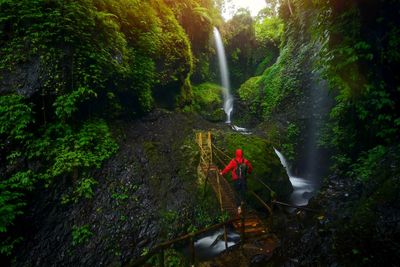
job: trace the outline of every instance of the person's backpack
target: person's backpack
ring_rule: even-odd
[[[245,163],[245,161],[243,157],[242,163],[239,163],[235,158],[236,164],[237,162],[236,174],[239,180],[240,179],[245,179],[247,175],[248,166]]]

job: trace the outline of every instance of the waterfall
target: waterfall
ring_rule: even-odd
[[[221,36],[217,28],[214,27],[214,37],[216,45],[219,64],[221,77],[222,87],[223,98],[224,104],[223,108],[227,116],[226,124],[231,122],[231,114],[233,110],[233,98],[230,92],[229,72],[226,59],[225,52]]]
[[[281,162],[281,163],[286,170],[287,174],[292,185],[294,190],[291,195],[290,198],[290,202],[295,205],[302,206],[307,205],[309,200],[312,196],[314,191],[315,191],[316,185],[311,181],[300,177],[296,177],[292,175],[289,165],[285,158],[281,152],[274,148],[274,150],[276,154],[279,158]]]
[[[287,174],[290,177],[288,178],[292,177],[292,175],[290,171],[289,166],[285,158],[281,152],[274,148],[274,150],[276,154],[279,158],[281,163],[286,170]]]

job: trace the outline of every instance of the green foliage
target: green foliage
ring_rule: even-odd
[[[118,193],[113,193],[112,195],[112,199],[113,198],[117,200],[124,200],[129,198],[130,197],[126,194]]]
[[[22,126],[16,131],[11,130],[6,134],[10,134],[9,139],[14,135],[21,137],[17,139],[24,150],[15,150],[10,152],[7,156],[9,166],[19,166],[20,171],[2,174],[0,186],[1,217],[0,224],[1,232],[7,232],[9,228],[18,216],[23,214],[23,208],[26,204],[25,194],[35,188],[38,179],[45,179],[46,183],[50,183],[58,176],[68,174],[72,174],[74,170],[88,170],[94,167],[99,167],[102,162],[113,154],[117,150],[117,145],[110,135],[107,124],[101,120],[86,121],[80,129],[75,130],[67,125],[59,123],[48,124],[41,137],[33,139],[29,139],[25,136],[33,136],[23,131],[26,127]],[[92,186],[97,183],[93,178],[87,178],[79,181],[77,186],[74,191],[72,200],[76,201],[81,198],[89,198],[93,195]],[[21,167],[21,159],[40,160],[42,164],[40,168],[34,171],[26,168],[23,164]],[[6,248],[13,248],[8,244],[13,244],[18,237],[11,239],[4,248],[7,254],[12,253]],[[22,105],[22,112],[25,112],[23,118],[28,118],[31,116]],[[22,125],[27,125],[27,120],[21,119]],[[63,202],[69,201],[68,196]],[[9,146],[1,148],[4,149]]]
[[[35,179],[34,173],[30,170],[26,171],[21,171],[17,172],[9,179],[4,182],[5,184],[9,186],[10,189],[19,190],[23,190],[32,191],[34,187]]]
[[[263,96],[261,106],[264,117],[269,117],[277,107],[286,98],[295,96],[301,93],[301,88],[304,65],[308,59],[306,56],[309,48],[305,47],[303,53],[296,51],[292,40],[289,40],[287,44],[282,48],[280,56],[278,58],[276,63],[264,71],[260,80],[260,84],[263,89]]]
[[[165,266],[169,267],[173,267],[188,266],[188,261],[186,257],[181,253],[174,249],[165,249],[164,252],[164,262]],[[152,266],[160,266],[160,255],[155,254],[157,255],[152,256],[146,263]],[[144,256],[148,254],[149,251],[146,247],[141,254],[141,256]]]
[[[221,34],[225,40],[226,43],[225,48],[229,67],[231,84],[233,88],[238,88],[241,83],[242,83],[250,77],[254,75],[254,60],[255,52],[257,49],[255,37],[254,22],[249,11],[245,9],[239,9],[232,18],[232,19],[227,22],[221,32]]]
[[[195,111],[196,111],[205,118],[212,121],[220,121],[225,117],[223,110],[221,109],[223,105],[222,102],[222,90],[220,86],[215,84],[209,83],[204,83],[193,87],[193,94],[194,98],[193,105]]]
[[[274,42],[275,44],[279,44],[280,42],[281,37],[283,34],[284,28],[284,24],[281,18],[277,17],[264,17],[264,18],[257,20],[255,26],[256,39],[261,43]]]
[[[195,103],[199,105],[204,104],[206,105],[209,104],[215,103],[222,104],[221,96],[222,92],[222,90],[220,86],[216,84],[209,83],[205,83],[197,86],[194,86],[193,91],[196,101]]]
[[[158,73],[161,85],[165,85],[167,82],[179,80],[183,83],[187,76],[187,75],[191,73],[193,64],[191,48],[188,37],[176,19],[171,9],[164,5],[162,1],[158,1],[155,10],[157,14],[165,23],[160,24],[160,30],[168,32],[170,33],[166,35],[163,35],[160,41],[160,49],[159,53],[166,55],[162,62],[165,68]]]
[[[225,211],[219,216],[218,220],[219,222],[223,222],[227,221],[230,217],[230,216],[227,211]]]
[[[6,38],[2,38],[0,45],[0,69],[12,72],[23,63],[38,62],[43,94],[46,99],[54,100],[53,95],[62,96],[57,103],[60,109],[64,98],[70,98],[64,106],[64,112],[71,113],[75,101],[85,101],[77,99],[81,93],[94,95],[89,91],[84,92],[80,89],[73,93],[75,88],[87,88],[95,89],[98,99],[100,109],[107,104],[102,90],[107,87],[117,94],[119,102],[123,104],[128,113],[149,111],[153,105],[153,95],[152,90],[156,84],[165,85],[178,82],[176,86],[181,88],[192,69],[192,58],[191,45],[186,34],[176,19],[171,9],[161,1],[146,2],[121,0],[117,2],[108,0],[94,1],[68,1],[54,0],[50,6],[46,1],[34,0],[24,0],[16,2],[8,1],[0,3],[0,31]],[[202,18],[202,8],[199,4],[191,10]]]
[[[273,65],[274,64],[277,56],[276,55],[273,51],[268,51],[265,55],[264,59],[259,63],[255,71],[255,75],[259,76],[262,75],[267,68]]]
[[[165,260],[166,266],[171,267],[187,266],[188,263],[187,260],[183,254],[178,252],[178,251],[171,249],[165,251]]]
[[[62,95],[58,97],[57,98],[54,102],[53,105],[55,108],[55,112],[56,116],[60,119],[66,119],[71,117],[73,113],[77,111],[78,109],[78,104],[84,101],[89,99],[91,97],[97,97],[96,93],[92,90],[88,89],[84,87],[81,87],[67,95]]]
[[[31,106],[19,95],[14,94],[10,95],[4,95],[0,96],[0,164],[8,165],[15,172],[6,171],[0,175],[0,233],[6,233],[13,224],[16,218],[23,213],[23,207],[26,206],[25,193],[32,190],[35,182],[35,175],[31,170],[27,170],[22,167],[17,167],[23,157],[23,150],[26,143],[32,135],[29,131],[29,127],[34,121]],[[0,245],[0,253],[10,255],[15,244],[21,240],[20,238],[13,238],[7,237]],[[21,146],[19,149],[15,146]]]
[[[298,126],[294,123],[289,123],[289,124],[286,129],[286,142],[282,144],[282,151],[283,153],[289,161],[293,161],[295,158],[295,149],[297,145],[297,141],[300,133],[300,130]]]
[[[379,168],[380,162],[383,159],[387,152],[387,148],[382,145],[375,147],[366,152],[362,152],[356,163],[351,166],[351,169],[355,172],[350,174],[354,177],[364,182],[368,182],[369,179],[373,179],[373,173]]]
[[[160,212],[162,227],[165,232],[167,236],[165,237],[168,239],[172,238],[173,236],[179,229],[177,229],[177,223],[179,219],[180,221],[180,217],[178,212],[174,210],[164,210]]]
[[[93,179],[94,178],[88,177],[82,179],[78,181],[77,185],[74,189],[72,193],[72,195],[64,194],[62,195],[61,199],[61,203],[64,204],[68,204],[72,201],[75,203],[83,199],[90,199],[94,196],[93,187],[99,183]]]
[[[24,240],[20,237],[15,239],[8,238],[5,240],[1,240],[0,243],[0,254],[8,256],[10,256],[16,245],[23,241]]]
[[[183,106],[190,103],[192,96],[189,78],[193,67],[193,59],[190,40],[203,41],[195,49],[201,51],[203,45],[207,44],[213,18],[212,1],[188,1],[184,2],[166,1],[99,0],[65,1],[24,0],[16,1],[2,0],[0,4],[0,72],[2,83],[0,102],[0,168],[2,172],[0,179],[0,229],[8,241],[0,245],[0,252],[9,254],[19,238],[8,234],[17,217],[23,213],[23,207],[27,204],[26,193],[36,187],[40,179],[48,186],[59,178],[72,178],[74,188],[70,190],[72,196],[64,195],[63,203],[93,196],[93,188],[97,182],[89,176],[93,168],[99,168],[118,148],[104,119],[124,115],[139,115],[152,109],[155,104],[154,98],[160,90],[164,90],[166,95],[172,95],[178,104]],[[79,243],[88,236],[86,227],[73,230],[73,243]],[[113,196],[120,200],[125,199],[125,193]],[[18,92],[32,99],[27,99],[13,92]]]
[[[242,84],[238,90],[238,93],[241,100],[249,107],[250,111],[253,116],[258,117],[259,115],[259,111],[258,109],[260,105],[260,97],[261,99],[260,92],[260,76],[255,76],[257,77],[252,77]]]
[[[219,208],[218,210],[219,205],[213,189],[209,185],[204,189],[203,186],[199,187],[197,192],[195,204],[192,221],[189,228],[198,230],[210,226],[218,222],[218,216],[220,213]]]
[[[32,114],[32,109],[30,105],[25,103],[24,99],[21,95],[13,94],[11,95],[4,95],[0,96],[0,134],[4,139],[4,140],[8,139],[14,141],[21,141],[26,139],[30,137],[27,127],[34,122]],[[0,149],[6,144],[0,143]]]
[[[74,246],[81,245],[85,243],[93,236],[93,232],[90,230],[90,226],[88,225],[84,225],[79,227],[74,225],[72,228],[72,245]]]
[[[378,12],[365,11],[361,6],[349,3],[340,9],[327,3],[317,3],[322,15],[319,19],[319,26],[315,30],[315,34],[320,34],[328,31],[334,36],[341,36],[330,41],[324,38],[320,38],[323,44],[319,60],[319,67],[323,72],[324,77],[329,83],[331,88],[337,91],[336,106],[332,109],[330,122],[325,140],[325,144],[337,150],[336,169],[358,173],[361,180],[368,180],[369,173],[366,163],[382,156],[380,145],[386,146],[393,143],[399,135],[398,119],[400,115],[398,108],[399,91],[398,87],[399,81],[395,70],[398,66],[392,61],[398,59],[398,50],[391,45],[400,43],[397,33],[400,29],[397,24],[393,24],[394,17],[384,15],[384,10],[399,9],[398,3],[392,2],[376,1],[373,9]],[[382,43],[383,33],[390,37]],[[356,165],[351,163],[357,161]]]
[[[22,214],[21,208],[27,204],[21,200],[24,194],[11,190],[10,186],[9,186],[2,182],[0,185],[0,213],[1,217],[0,222],[0,232],[2,233],[7,232],[8,228],[13,222],[17,216]]]
[[[183,0],[179,1],[166,1],[167,5],[171,6],[174,13],[180,23],[183,27],[191,41],[193,49],[195,54],[203,52],[205,48],[207,48],[210,35],[213,24],[213,20],[216,20],[215,7],[213,1],[209,0]]]
[[[54,144],[52,152],[52,165],[47,174],[53,177],[55,177],[63,173],[71,173],[76,168],[89,168],[94,167],[99,168],[102,162],[107,159],[117,150],[118,146],[112,138],[107,125],[104,121],[101,120],[87,121],[78,132],[71,132],[64,136],[59,137]],[[40,140],[38,145],[43,145],[42,140]],[[51,132],[46,132],[46,134],[51,134]],[[43,138],[47,139],[47,135]]]
[[[283,21],[274,14],[265,15],[261,14],[254,19],[248,10],[241,8],[234,15],[234,16],[221,27],[221,34],[224,38],[227,57],[233,89],[239,88],[241,84],[251,77],[261,75],[265,69],[274,63],[279,53],[278,46],[280,42],[280,37],[283,32]]]
[[[74,190],[74,195],[75,195],[79,198],[91,199],[94,195],[93,189],[94,188],[92,187],[99,183],[92,178],[93,177],[89,177],[87,178],[81,179],[78,183],[77,187]]]
[[[395,212],[400,196],[400,185],[398,181],[399,163],[399,146],[389,147],[378,146],[372,149],[367,153],[363,153],[363,160],[356,163],[354,168],[358,172],[349,173],[362,181],[361,196],[343,210],[342,213],[351,215],[341,217],[331,224],[335,227],[334,246],[334,251],[340,261],[348,265],[357,264],[362,261],[368,262],[368,265],[375,265],[379,262],[384,262],[389,265],[392,261],[392,257],[397,255],[397,246],[399,243],[396,238],[398,231],[395,230],[395,224],[391,218]],[[375,258],[382,253],[393,256],[384,259]],[[368,162],[372,166],[367,166]]]
[[[241,86],[238,90],[238,94],[239,94],[241,100],[245,101],[250,102],[257,98],[259,94],[259,81],[260,77],[258,76],[254,77],[252,77],[249,79],[244,83]]]
[[[213,70],[210,65],[210,61],[212,61],[213,56],[213,45],[210,41],[213,26],[219,24],[218,20],[221,20],[221,15],[216,8],[213,0],[182,0],[180,1],[165,1],[167,5],[171,6],[174,14],[177,19],[182,26],[190,40],[193,53],[193,74],[191,80],[196,83],[200,83],[206,81],[211,81],[215,75]]]

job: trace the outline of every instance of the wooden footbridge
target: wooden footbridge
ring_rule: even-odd
[[[236,203],[236,194],[232,187],[225,178],[220,175],[218,167],[213,163],[213,157],[224,165],[227,165],[229,162],[225,162],[220,158],[224,157],[228,160],[231,160],[226,154],[215,146],[212,142],[211,132],[198,132],[196,135],[196,141],[199,146],[200,152],[200,161],[198,169],[200,178],[204,179],[205,186],[209,183],[217,196],[220,206],[221,212],[228,214],[231,219],[240,217],[243,219],[234,223],[234,226],[237,230],[246,234],[261,235],[268,232],[267,228],[255,212],[252,212],[248,209],[243,209],[243,214],[238,214]],[[269,205],[262,201],[262,204],[267,208],[268,212],[272,212],[272,211]],[[258,200],[262,199],[256,195]],[[256,193],[252,192],[250,193],[254,194]]]
[[[159,255],[159,265],[164,267],[164,250],[170,248],[176,243],[184,241],[189,241],[191,263],[194,267],[196,258],[194,244],[195,238],[204,233],[223,228],[225,245],[228,250],[227,235],[227,227],[233,227],[241,236],[240,246],[246,257],[250,259],[256,255],[263,255],[267,257],[271,256],[278,243],[277,238],[272,234],[270,230],[256,213],[250,209],[244,208],[241,214],[238,214],[236,203],[236,194],[227,180],[219,174],[219,168],[213,163],[216,159],[223,165],[228,164],[222,159],[229,160],[231,158],[213,144],[211,132],[196,132],[196,143],[198,144],[200,152],[200,162],[198,168],[198,172],[200,183],[204,184],[205,189],[209,183],[216,195],[220,206],[221,213],[227,215],[228,218],[223,222],[206,228],[193,233],[190,233],[173,240],[165,242],[153,248],[145,255],[134,261],[127,264],[126,266],[142,266],[151,257],[157,254]],[[250,192],[266,209],[272,216],[272,207],[266,203],[254,192]],[[260,181],[268,190],[272,189]]]

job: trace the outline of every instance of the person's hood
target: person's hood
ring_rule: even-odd
[[[236,159],[238,159],[238,160],[243,158],[243,153],[242,149],[237,149],[236,152]]]

